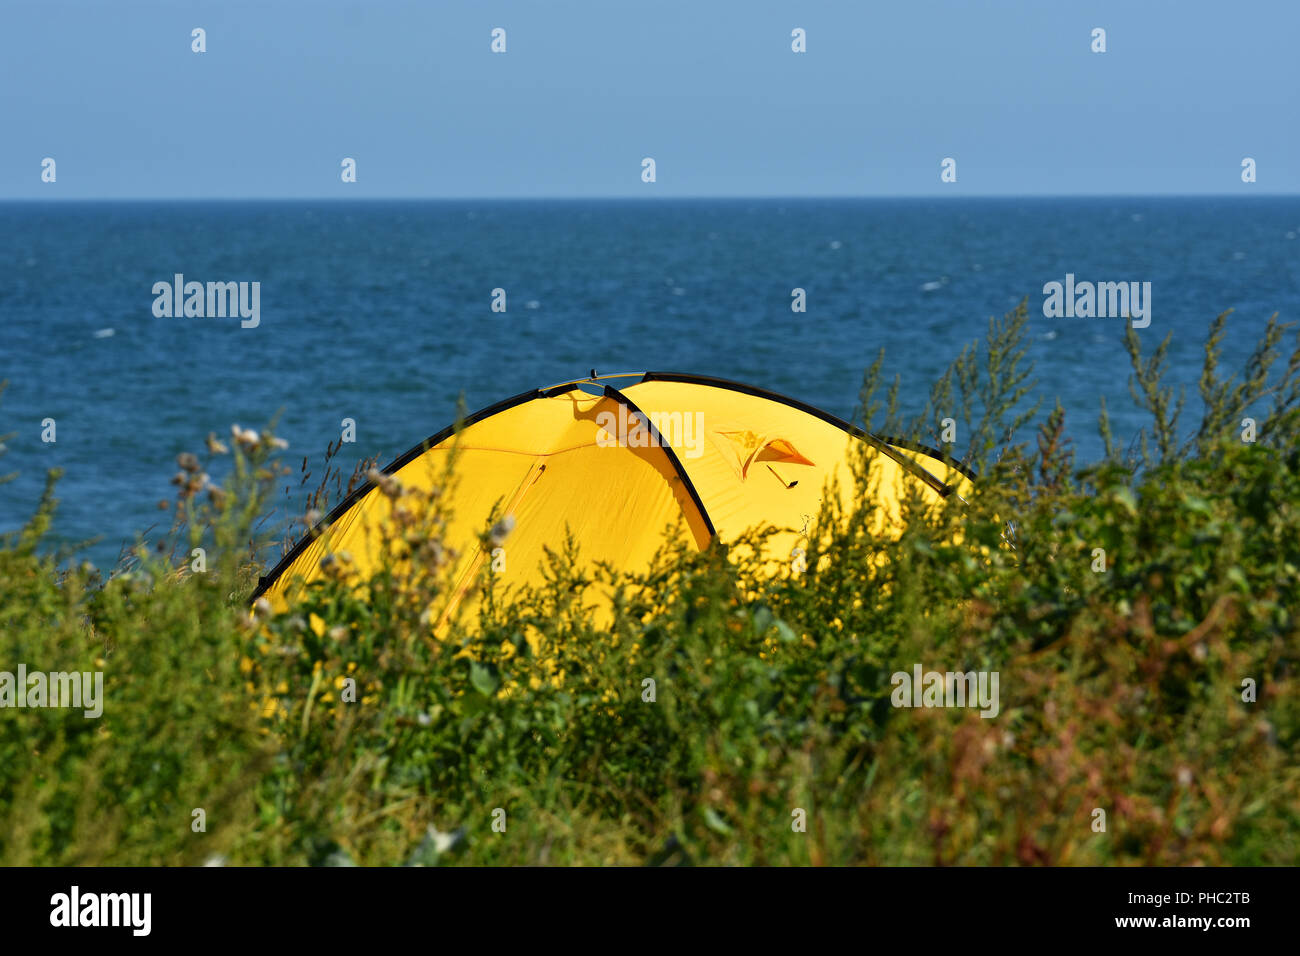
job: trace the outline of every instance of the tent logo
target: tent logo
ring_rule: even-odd
[[[789,440],[758,432],[751,429],[719,426],[711,434],[715,445],[735,471],[740,480],[747,480],[754,465],[761,462],[766,464],[767,471],[774,475],[789,489],[799,485],[799,477],[785,467],[788,463],[814,467],[815,462],[801,454]],[[774,464],[782,464],[782,471],[776,470]]]
[[[638,411],[632,411],[620,404],[617,412],[605,410],[595,415],[598,428],[596,443],[598,447],[619,447],[642,448],[655,447],[665,444],[679,452],[681,457],[694,459],[703,455],[703,412],[655,411],[648,416]]]
[[[260,281],[212,282],[185,281],[182,273],[174,274],[173,282],[159,281],[153,284],[152,291],[154,296],[153,315],[160,318],[181,317],[241,317],[241,328],[256,328],[260,323]]]
[[[1050,318],[1098,317],[1103,318],[1130,318],[1134,329],[1148,328],[1151,321],[1151,282],[1075,282],[1074,273],[1067,273],[1064,284],[1052,280],[1043,286],[1044,301],[1043,316]]]

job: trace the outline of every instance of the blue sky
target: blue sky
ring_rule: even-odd
[[[899,3],[744,0],[420,0],[276,0],[201,2],[122,0],[0,0],[0,199],[1023,195],[1300,193],[1300,1],[1282,0],[1100,2],[917,0]],[[344,185],[338,176],[343,156],[358,160],[358,183]],[[1258,163],[1258,183],[1242,184],[1239,164],[1248,155]],[[957,183],[940,183],[940,160],[957,159]],[[492,28],[507,29],[507,53],[489,52]],[[791,53],[790,31],[806,29],[808,53]],[[1092,28],[1107,30],[1107,53],[1090,52]],[[207,53],[190,52],[193,27],[207,30]],[[641,159],[655,157],[658,182],[641,182]],[[41,160],[57,160],[57,183],[40,182]]]

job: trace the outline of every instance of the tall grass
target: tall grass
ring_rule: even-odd
[[[564,551],[553,555],[545,588],[504,596],[485,574],[480,615],[441,640],[430,637],[430,614],[446,593],[438,500],[407,501],[392,567],[357,592],[340,555],[334,572],[282,615],[247,603],[272,533],[260,522],[284,473],[273,436],[242,432],[181,464],[171,547],[139,547],[131,570],[101,581],[91,569],[63,570],[43,546],[56,506],[53,478],[32,519],[0,546],[0,669],[104,670],[106,706],[96,721],[74,710],[0,710],[0,864],[437,864],[1278,864],[1300,857],[1300,784],[1296,666],[1300,636],[1300,350],[1282,352],[1288,329],[1274,322],[1242,374],[1223,380],[1217,364],[1227,316],[1211,325],[1200,389],[1203,421],[1184,430],[1172,391],[1161,382],[1165,344],[1147,358],[1130,331],[1134,396],[1150,415],[1149,429],[1121,453],[1102,410],[1103,460],[1077,464],[1059,406],[1039,418],[1023,343],[1024,304],[958,357],[913,418],[903,418],[896,387],[881,400],[880,362],[865,375],[861,416],[877,432],[940,444],[944,416],[958,419],[966,448],[943,447],[981,472],[972,492],[936,508],[914,499],[895,541],[871,534],[871,462],[858,467],[858,505],[845,513],[829,505],[814,524],[805,573],[768,577],[745,547],[668,552],[648,572],[584,571]],[[986,720],[973,709],[892,707],[892,673],[925,670],[999,672],[1000,713]],[[592,626],[591,605],[610,599],[615,610],[608,626]],[[1244,441],[1242,419],[1254,416],[1256,441]],[[1036,421],[1034,442],[1009,441]],[[203,476],[225,467],[219,487]]]

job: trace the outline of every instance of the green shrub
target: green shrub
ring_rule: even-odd
[[[858,468],[860,507],[844,515],[829,505],[813,526],[806,572],[770,580],[739,548],[665,553],[649,573],[579,572],[570,552],[555,553],[545,589],[502,596],[485,574],[479,619],[435,641],[427,623],[447,585],[441,564],[425,559],[376,577],[363,598],[337,577],[323,580],[283,615],[246,605],[266,542],[257,530],[279,471],[271,436],[242,436],[219,492],[183,468],[172,554],[210,553],[204,573],[186,573],[142,545],[129,572],[109,578],[60,567],[40,548],[54,510],[53,485],[30,523],[0,547],[0,660],[47,670],[104,670],[106,705],[97,721],[70,710],[9,710],[0,715],[0,864],[194,863],[217,857],[239,864],[1217,864],[1283,864],[1300,857],[1300,748],[1295,671],[1300,631],[1300,347],[1273,377],[1286,328],[1273,322],[1240,379],[1220,380],[1216,364],[1226,316],[1212,325],[1201,383],[1202,423],[1183,436],[1172,391],[1161,384],[1164,344],[1147,360],[1130,330],[1134,395],[1152,419],[1132,458],[1117,452],[1103,408],[1104,460],[1077,466],[1059,406],[1039,421],[1033,445],[1010,442],[1032,418],[1022,305],[959,357],[912,421],[899,417],[896,385],[880,413],[878,361],[864,378],[862,417],[874,431],[938,444],[943,409],[963,408],[968,460],[981,471],[972,493],[935,509],[909,501],[900,538],[886,543],[868,533],[871,467]],[[1002,699],[996,718],[969,708],[895,708],[891,676],[919,664],[929,671],[997,671]],[[613,622],[597,630],[588,609],[603,594],[613,594]],[[437,507],[410,529],[412,541],[438,539]],[[1241,418],[1258,416],[1257,441],[1241,440]],[[206,832],[192,829],[193,809],[206,810]]]

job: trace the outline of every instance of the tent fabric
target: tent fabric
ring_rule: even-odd
[[[584,565],[606,562],[627,570],[644,570],[668,540],[704,549],[714,537],[730,542],[758,525],[782,529],[768,541],[769,557],[784,562],[797,549],[829,488],[836,487],[845,506],[853,493],[852,454],[856,445],[876,460],[879,530],[899,518],[899,502],[910,485],[934,500],[962,489],[972,476],[941,462],[934,451],[884,442],[808,405],[740,383],[673,373],[647,373],[621,390],[606,384],[598,395],[586,390],[594,380],[522,393],[468,417],[459,430],[443,429],[383,470],[405,488],[440,491],[451,512],[443,540],[458,552],[451,572],[457,587],[439,623],[457,610],[490,556],[480,537],[492,520],[508,514],[514,519],[499,577],[504,586],[541,585],[546,550],[561,551],[570,536]],[[300,589],[321,576],[321,559],[330,551],[348,551],[356,577],[365,579],[385,563],[383,540],[393,525],[393,502],[376,482],[368,482],[343,501],[262,580],[254,594],[283,609]],[[454,472],[447,469],[454,448]]]

